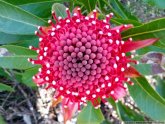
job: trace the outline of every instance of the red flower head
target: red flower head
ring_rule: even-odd
[[[28,59],[34,64],[39,64],[42,66],[39,70],[39,73],[33,77],[34,81],[38,84],[48,84],[48,87],[52,87],[56,89],[55,99],[61,98],[65,98],[65,104],[72,103],[78,103],[79,109],[81,104],[87,105],[85,103],[90,100],[97,109],[99,106],[98,97],[102,102],[106,103],[105,99],[111,97],[115,100],[117,100],[125,95],[126,91],[126,87],[124,85],[125,82],[130,83],[130,79],[126,77],[125,72],[129,72],[130,68],[130,63],[134,63],[137,64],[136,60],[132,60],[130,56],[126,56],[126,52],[140,48],[154,43],[158,39],[150,39],[136,42],[132,42],[132,40],[130,37],[127,41],[123,41],[121,36],[121,32],[132,27],[132,25],[123,25],[113,28],[110,27],[109,21],[113,14],[111,13],[107,15],[105,20],[101,20],[97,19],[97,13],[95,9],[90,17],[82,15],[79,7],[76,12],[71,17],[69,9],[66,9],[67,17],[63,19],[61,17],[57,18],[54,12],[52,14],[54,19],[56,23],[54,24],[50,19],[48,22],[51,26],[47,28],[39,27],[39,31],[34,32],[39,38],[39,48],[29,47],[32,49],[37,51],[38,55],[37,60]]]

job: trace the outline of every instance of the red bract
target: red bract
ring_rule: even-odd
[[[69,9],[66,9],[67,15],[64,19],[60,17],[57,18],[54,12],[52,13],[55,23],[50,20],[48,22],[51,26],[47,28],[39,27],[39,31],[34,32],[39,38],[39,48],[29,47],[32,49],[37,51],[38,55],[37,60],[28,59],[33,64],[40,64],[41,66],[38,73],[33,78],[36,83],[40,85],[47,84],[48,88],[52,88],[56,89],[55,99],[61,98],[65,98],[65,108],[70,103],[74,103],[78,104],[78,108],[80,111],[80,105],[86,105],[87,101],[91,101],[96,108],[100,107],[98,99],[107,104],[106,99],[107,98],[111,97],[115,100],[117,100],[125,95],[126,91],[126,86],[125,88],[124,83],[131,83],[129,77],[125,75],[125,71],[130,73],[131,68],[130,67],[130,63],[137,63],[136,61],[131,59],[131,56],[126,56],[126,52],[140,48],[154,43],[158,39],[150,39],[142,41],[134,42],[130,37],[127,41],[123,41],[121,36],[121,32],[132,27],[132,25],[122,25],[117,27],[111,28],[109,22],[113,14],[107,15],[105,20],[101,20],[97,19],[96,14],[97,14],[95,9],[90,17],[81,15],[80,8],[78,8],[76,13],[74,13],[71,17]],[[133,68],[135,74],[139,76],[140,74]]]

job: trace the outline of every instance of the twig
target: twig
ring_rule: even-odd
[[[28,105],[31,112],[33,116],[35,123],[36,124],[37,124],[37,118],[35,114],[35,111],[31,102],[28,98],[27,93],[26,95],[26,91],[25,93],[24,91],[20,85],[17,85],[18,84],[20,83],[16,80],[14,75],[12,71],[10,69],[9,71],[5,70],[9,73],[8,74],[13,81],[17,86],[18,88],[21,92],[27,101],[27,105]]]
[[[18,106],[28,101],[27,100],[27,99],[26,99],[22,101],[16,104],[18,105]],[[29,98],[28,99],[32,99],[36,97],[32,96]]]
[[[1,106],[2,106],[3,108],[6,103],[8,99],[11,95],[13,92],[10,92],[7,96],[3,102]],[[13,87],[13,89],[15,89],[17,85],[16,83]]]

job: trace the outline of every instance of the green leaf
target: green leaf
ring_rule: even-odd
[[[35,37],[37,36],[31,35],[22,35],[16,34],[18,35],[5,33],[0,31],[0,44],[5,44],[14,43],[20,41],[18,42],[22,41],[21,42],[24,40],[31,40]]]
[[[51,15],[51,6],[53,5],[54,1],[46,1],[44,2],[31,3],[20,5],[19,7],[30,13],[31,13],[37,16],[42,18],[46,18],[46,19],[50,17]]]
[[[52,2],[50,1],[55,2],[66,2],[69,0],[2,0],[12,4],[17,5],[30,4],[34,3],[47,2]]]
[[[13,92],[14,90],[12,87],[7,85],[3,83],[0,83],[0,92],[3,91],[8,91]]]
[[[32,77],[33,76],[38,72],[38,68],[40,67],[36,66],[38,67],[31,68],[26,70],[22,75],[22,83],[30,87],[36,87],[36,84],[33,82]]]
[[[81,2],[85,7],[88,11],[89,12],[93,11],[95,8],[97,0],[79,0],[79,2]]]
[[[60,17],[65,18],[67,16],[66,11],[66,7],[62,4],[58,3],[54,3],[52,7],[52,11],[54,11],[55,12],[57,17],[62,16]]]
[[[122,18],[122,15],[121,17],[120,13],[117,12],[111,5],[107,0],[99,0],[98,2],[99,6],[100,6],[100,2],[101,3],[104,5],[105,3],[106,9],[102,7],[100,7],[98,8],[101,8],[102,12],[104,12],[106,15],[108,11],[110,14],[112,11],[117,18]],[[109,10],[107,10],[107,7],[111,9]]]
[[[148,22],[142,25],[128,30],[124,32],[123,33],[122,35],[124,40],[125,40],[131,37],[136,40],[151,38],[159,38],[160,40],[153,45],[163,48],[164,50],[165,48],[165,34],[164,36],[165,32],[165,18],[161,18],[150,22]]]
[[[164,99],[165,97],[165,80],[161,79],[159,78],[161,77],[156,77],[157,82],[156,83],[156,90]]]
[[[35,39],[31,40],[24,40],[23,42],[19,42],[11,43],[14,45],[25,47],[33,46],[37,48],[38,48],[39,42],[38,38],[36,37]]]
[[[69,2],[68,0],[36,0],[38,1],[34,0],[36,1],[30,1],[28,4],[25,0],[21,5],[18,6],[28,12],[33,14],[39,17],[47,19],[51,16],[51,8],[53,4],[53,3],[57,3],[58,1],[58,3]]]
[[[6,48],[9,52],[14,54],[17,55],[38,55],[35,53],[37,52],[24,47],[13,45],[2,45],[4,46],[0,46],[0,48]]]
[[[138,55],[142,55],[147,53],[148,52],[155,51],[156,52],[160,52],[164,53],[165,51],[165,50],[162,46],[161,48],[157,46],[152,45],[144,48],[142,48],[136,51]],[[159,41],[158,40],[158,42],[159,42]]]
[[[134,79],[134,84],[135,82],[134,86],[129,86],[129,90],[130,94],[139,108],[145,113],[152,118],[152,119],[157,120],[163,121],[165,116],[165,103],[163,98],[150,86],[145,78],[141,77]]]
[[[142,86],[146,91],[147,92],[151,94],[149,95],[151,95],[155,98],[160,102],[165,105],[165,99],[164,99],[156,92],[155,91],[151,86],[146,79],[147,78],[141,77],[137,78],[136,77],[136,81],[137,81],[140,86],[141,84],[141,88]]]
[[[110,3],[113,8],[114,9],[115,9],[120,16],[124,19],[128,19],[137,20],[138,22],[138,19],[125,9],[121,3],[117,0],[110,0]]]
[[[149,4],[157,7],[163,9],[165,9],[165,1],[163,0],[142,0],[145,2],[149,3]]]
[[[112,105],[115,110],[116,110],[116,103],[113,98],[108,98],[107,101]]]
[[[36,30],[38,25],[44,25],[47,23],[44,20],[25,11],[18,7],[11,4],[7,3],[3,1],[0,1],[0,31],[5,33],[12,34],[30,35],[33,35],[35,30]]]
[[[1,46],[0,48],[6,48],[10,53],[10,55],[6,56],[1,56],[0,59],[0,67],[12,69],[25,69],[33,67],[33,65],[29,62],[26,60],[29,58],[34,58],[36,57],[36,53],[34,51],[30,50],[27,48],[19,46],[11,45],[3,45],[5,46]]]
[[[140,26],[141,24],[141,23],[135,20],[126,19],[112,18],[111,21],[112,22],[118,25],[125,24],[133,24],[135,26]]]
[[[152,75],[152,65],[150,64],[136,64],[138,65],[134,65],[134,66],[139,73],[140,71],[140,74],[145,75]]]
[[[9,76],[4,72],[3,68],[0,68],[0,76],[7,77]]]
[[[81,113],[79,113],[77,123],[80,124],[100,124],[104,119],[103,115],[100,109],[95,109],[91,103],[89,102],[87,106],[84,108],[83,109]]]
[[[144,121],[144,118],[141,114],[140,116],[140,113],[138,113],[126,106],[120,102],[119,102],[115,105],[117,105],[117,110],[118,108],[119,114],[120,116],[123,121]]]
[[[107,11],[105,9],[106,2],[105,4],[104,0],[97,0],[98,4],[98,7],[102,10],[100,11],[105,11],[103,12]]]
[[[10,56],[6,56],[0,57],[0,67],[11,69],[27,69],[33,67],[33,65],[29,62],[26,60],[29,58],[34,58],[37,56],[31,55],[8,55]]]
[[[22,72],[14,71],[13,69],[14,77],[18,82],[22,83],[22,74],[21,76]]]
[[[6,124],[6,123],[1,115],[0,116],[0,124]]]

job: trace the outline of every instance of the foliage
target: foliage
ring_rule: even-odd
[[[144,23],[140,22],[138,18],[130,13],[118,0],[70,0],[72,1],[64,0],[27,0],[29,1],[21,0],[4,0],[0,2],[0,49],[4,48],[8,50],[8,55],[0,55],[0,76],[6,77],[6,79],[8,75],[2,69],[15,69],[21,71],[21,81],[29,87],[36,87],[32,80],[32,76],[37,72],[39,67],[33,65],[26,60],[29,58],[36,58],[36,53],[32,51],[27,48],[28,45],[34,45],[38,44],[38,39],[34,36],[34,32],[37,28],[38,25],[47,26],[46,20],[51,18],[51,11],[52,9],[56,12],[58,16],[64,17],[66,16],[64,4],[59,3],[64,3],[70,7],[70,8],[78,6],[82,8],[84,15],[90,12],[94,9],[98,9],[99,12],[103,17],[110,12],[114,12],[115,17],[110,21],[116,25],[119,25],[123,23],[128,24],[130,23],[134,25],[134,28],[128,30],[123,33],[123,41],[131,37],[136,40],[140,39],[153,38],[159,38],[160,40],[152,46],[144,48],[138,51],[142,55],[150,51],[156,51],[160,52],[165,51],[165,18],[161,18]],[[148,116],[150,118],[154,120],[165,120],[165,94],[164,90],[165,86],[164,81],[157,77],[158,84],[155,91],[149,82],[143,77],[140,77],[132,80],[135,82],[135,86],[128,86],[130,94],[139,108],[141,113],[137,113],[137,112],[127,107],[122,103],[114,103],[115,105],[121,120],[126,121],[144,121],[144,116]],[[100,109],[96,110],[92,107],[90,102],[89,105],[82,110],[78,117],[78,123],[81,124],[85,123],[89,124],[93,123],[95,124],[103,122],[105,119]],[[143,75],[152,75],[151,64],[141,64],[134,67]],[[165,5],[164,0],[143,0],[164,9]],[[0,92],[5,91],[14,92],[13,88],[1,82],[0,85]],[[140,55],[138,59],[140,60]]]

